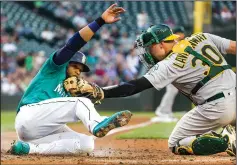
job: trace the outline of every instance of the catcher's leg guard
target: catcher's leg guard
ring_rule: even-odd
[[[209,134],[200,135],[195,139],[193,141],[190,145],[186,146],[180,145],[179,143],[174,147],[172,152],[179,155],[208,155],[215,154],[220,152],[224,152],[228,148],[229,140],[229,136],[227,135],[223,136],[214,132],[213,132]]]
[[[195,139],[192,144],[192,149],[194,154],[197,155],[209,155],[218,153],[226,151],[227,147],[228,149],[229,137],[226,135],[222,137],[222,136],[204,135]]]

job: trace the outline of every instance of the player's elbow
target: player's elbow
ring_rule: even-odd
[[[226,54],[231,54],[236,55],[236,41],[232,41],[231,40],[230,45],[226,52],[228,53]]]

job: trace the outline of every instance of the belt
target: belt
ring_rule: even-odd
[[[222,91],[221,93],[219,93],[207,99],[206,102],[210,102],[221,98],[226,96],[224,94]]]

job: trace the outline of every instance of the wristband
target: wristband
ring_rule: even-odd
[[[98,18],[94,21],[89,24],[88,26],[94,33],[98,30],[99,30],[100,27],[105,24],[105,21],[100,17]]]
[[[100,17],[95,20],[96,22],[100,27],[105,24],[105,22],[103,18],[101,17]]]

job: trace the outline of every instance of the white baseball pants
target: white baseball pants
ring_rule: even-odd
[[[177,142],[182,140],[184,145],[185,144],[189,144],[195,139],[197,134],[198,135],[203,134],[213,130],[214,131],[219,128],[220,128],[229,124],[235,124],[236,120],[236,93],[235,88],[228,91],[223,92],[225,97],[200,105],[197,106],[184,115],[179,121],[176,125],[169,138],[168,143],[169,148],[170,148],[174,147],[177,143]]]
[[[63,98],[56,98],[43,101],[39,102],[40,103],[29,104],[21,107],[19,112],[16,117],[15,122],[15,127],[19,140],[21,140],[30,143],[30,153],[51,154],[74,154],[84,152],[89,152],[93,151],[94,147],[94,140],[93,136],[89,136],[75,132],[65,125],[66,123],[82,121],[86,128],[91,132],[97,124],[106,118],[99,115],[94,107],[94,105],[89,99],[80,97],[65,97]]]

